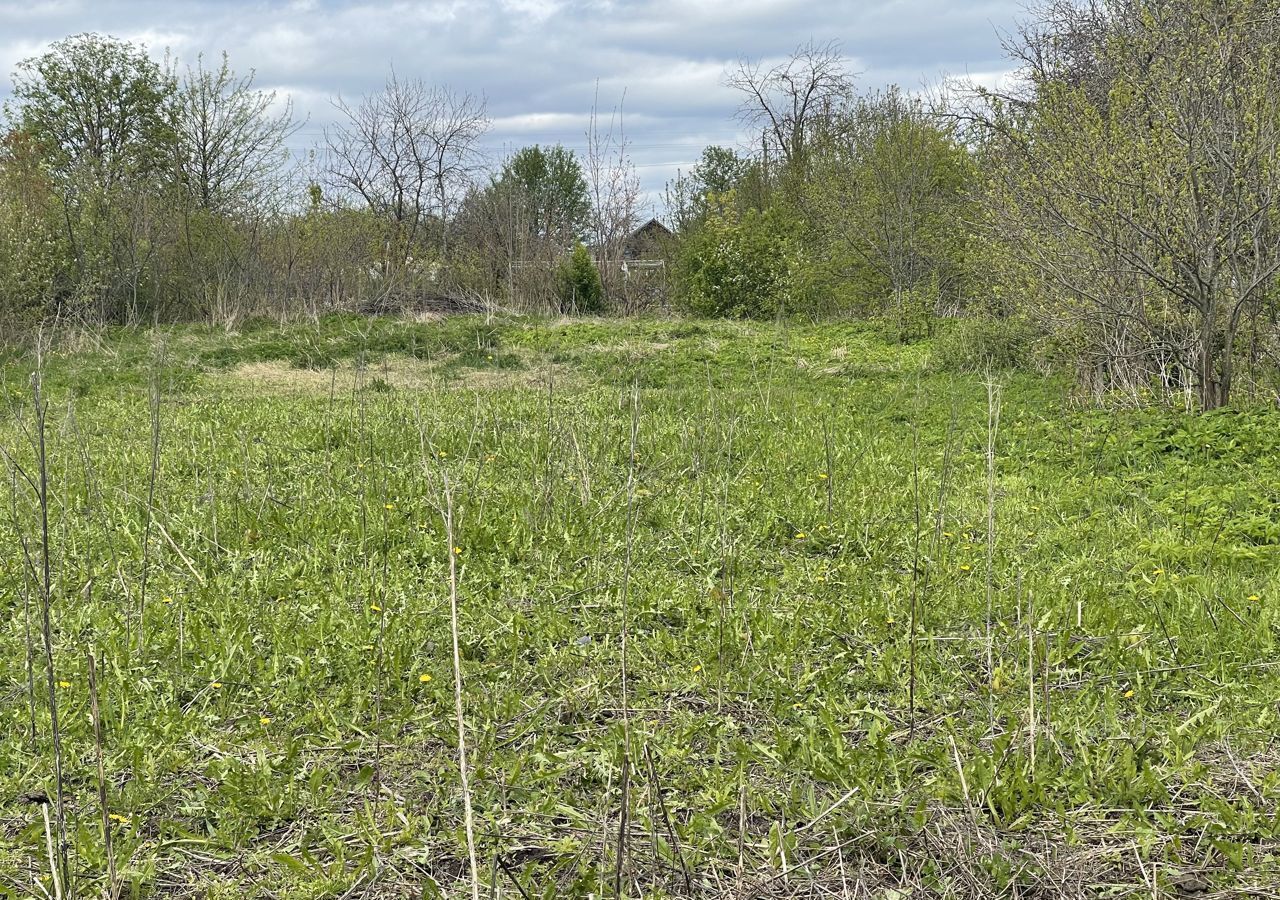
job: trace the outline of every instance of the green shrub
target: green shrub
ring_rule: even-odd
[[[604,292],[599,272],[586,247],[579,242],[568,259],[561,265],[556,274],[556,285],[562,312],[598,313],[604,309]]]
[[[1035,328],[1024,321],[1016,319],[973,318],[958,320],[941,329],[934,340],[930,357],[930,365],[934,370],[967,373],[1023,369],[1030,366],[1036,341],[1041,335]]]
[[[772,209],[762,214],[752,209],[741,215],[730,207],[712,213],[682,247],[677,265],[677,299],[689,313],[701,316],[763,319],[798,311],[803,307],[805,269],[801,250],[779,217]]]

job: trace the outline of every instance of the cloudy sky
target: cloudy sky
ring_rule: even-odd
[[[324,125],[333,120],[332,96],[351,98],[380,87],[391,65],[398,73],[485,95],[493,124],[485,146],[495,159],[528,143],[560,143],[580,150],[594,96],[606,114],[623,101],[623,116],[634,159],[651,203],[656,203],[665,182],[694,161],[707,143],[738,144],[743,138],[732,118],[739,98],[721,84],[726,69],[741,58],[778,60],[807,40],[839,42],[864,88],[897,83],[912,89],[946,74],[990,82],[1004,70],[999,33],[1010,28],[1025,6],[1021,0],[861,0],[430,0],[380,3],[339,0],[139,0],[0,0],[0,102],[10,93],[13,66],[66,35],[93,30],[144,44],[158,60],[168,50],[185,62],[227,51],[236,71],[256,70],[258,86],[292,97],[296,113],[307,121],[290,142],[300,154],[322,139]]]

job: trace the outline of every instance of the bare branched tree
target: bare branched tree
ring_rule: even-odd
[[[853,78],[839,44],[835,42],[820,44],[812,41],[797,48],[787,60],[769,67],[762,61],[741,60],[725,77],[725,84],[744,95],[737,115],[747,127],[760,128],[765,151],[777,153],[788,166],[803,167],[808,139],[815,125],[839,111],[852,98]]]
[[[292,121],[292,103],[287,100],[277,109],[277,93],[253,89],[254,72],[239,77],[231,70],[225,53],[217,69],[205,68],[203,57],[180,78],[169,75],[179,85],[175,94],[173,119],[177,174],[182,188],[199,209],[226,214],[260,210],[283,185],[284,161],[287,156],[286,142],[301,125]]]
[[[428,85],[420,79],[401,80],[393,72],[381,91],[367,96],[354,106],[339,98],[333,103],[344,120],[325,132],[328,159],[326,181],[340,199],[355,199],[394,227],[397,248],[388,255],[387,264],[404,264],[431,219],[438,223],[443,248],[446,222],[456,199],[481,161],[477,143],[490,126],[483,97]]]
[[[1110,35],[1122,32],[1132,35],[1133,24],[1137,21],[1136,6],[1129,0],[1047,0],[1036,8],[1033,16],[1019,23],[1012,35],[1005,36],[1004,47],[1010,59],[1021,68],[1023,77],[1017,80],[1017,87],[1030,93],[1011,92],[1009,96],[1027,104],[1034,96],[1034,85],[1053,81],[1083,90],[1094,103],[1104,103],[1117,73],[1115,60],[1101,51]]]
[[[591,228],[602,264],[601,273],[607,293],[612,294],[618,291],[617,274],[609,263],[621,259],[624,244],[636,224],[641,190],[625,133],[621,103],[611,112],[607,126],[602,127],[598,110],[598,91],[592,107],[587,133],[584,166],[591,206]]]

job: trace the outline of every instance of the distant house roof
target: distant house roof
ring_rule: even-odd
[[[671,230],[656,218],[652,218],[631,233],[630,238],[669,236],[672,234]]]
[[[632,232],[623,244],[623,257],[629,259],[637,259],[652,254],[658,249],[657,245],[661,240],[672,236],[671,230],[654,217]]]

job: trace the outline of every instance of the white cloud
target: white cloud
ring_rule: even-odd
[[[1022,83],[1016,72],[1009,70],[1001,71],[977,72],[969,72],[964,76],[953,76],[947,79],[948,84],[961,87],[970,85],[975,86],[999,93],[1005,93],[1017,88]]]
[[[514,13],[541,22],[545,21],[562,10],[564,4],[559,0],[501,0],[501,6],[505,12]]]
[[[7,75],[14,72],[21,61],[38,55],[48,47],[47,41],[20,39],[0,44],[0,70]],[[9,92],[10,82],[6,76],[0,82],[0,100]]]
[[[496,131],[515,134],[536,132],[565,131],[573,130],[585,131],[589,123],[589,114],[557,113],[544,112],[540,113],[529,113],[495,117],[493,121],[493,127]]]

